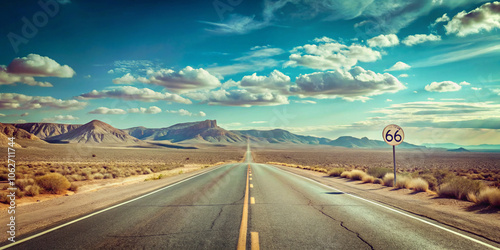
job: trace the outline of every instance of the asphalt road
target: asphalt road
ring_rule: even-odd
[[[290,249],[488,249],[499,245],[420,217],[341,192],[308,179],[268,165],[252,163],[249,151],[246,163],[228,164],[163,188],[147,195],[70,222],[65,226],[20,237],[18,241],[32,237],[10,248],[14,249],[235,249],[239,246],[248,249]]]

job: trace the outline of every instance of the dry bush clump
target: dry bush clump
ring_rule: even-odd
[[[63,192],[65,190],[69,189],[71,185],[69,181],[65,177],[58,173],[53,173],[38,177],[36,179],[36,184],[40,186],[44,190],[50,193],[55,193],[55,194]]]
[[[373,181],[374,184],[382,184],[383,186],[383,180],[380,178],[375,178]]]
[[[493,206],[500,207],[500,189],[497,188],[487,187],[483,189],[482,189],[476,197],[476,201],[475,202],[479,204],[489,204]]]
[[[480,181],[475,180],[471,180],[464,177],[451,177],[441,185],[439,187],[437,190],[438,196],[446,198],[453,198],[461,200],[467,200],[468,193],[478,194],[483,187],[484,189],[484,184]]]
[[[409,184],[411,180],[409,177],[405,176],[396,175],[396,179],[395,188],[401,189],[406,188],[404,189],[409,188]]]
[[[32,196],[32,197],[36,196],[40,194],[40,190],[41,188],[36,184],[32,184],[34,185],[30,185],[26,187],[26,191],[25,192],[27,196]]]
[[[427,181],[421,178],[414,178],[409,181],[408,187],[416,192],[425,192],[429,189],[429,185]]]
[[[335,177],[339,177],[345,170],[344,168],[335,168],[331,169],[328,173],[329,176]]]
[[[362,182],[365,183],[373,183],[375,181],[375,177],[374,177],[370,175],[366,174],[366,175],[362,177]]]
[[[358,170],[352,170],[351,173],[351,179],[354,180],[362,180],[363,177],[367,175],[364,171]]]
[[[374,167],[372,168],[368,168],[367,173],[368,174],[376,178],[382,178],[388,173],[392,173],[393,171],[394,170],[390,168],[378,167]]]
[[[393,184],[394,180],[394,175],[390,173],[388,173],[384,175],[383,180],[382,178],[383,184],[384,186],[393,187],[394,183]]]
[[[341,173],[340,177],[344,178],[351,179],[351,171],[345,171]]]

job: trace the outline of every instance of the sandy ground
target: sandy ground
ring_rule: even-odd
[[[53,224],[72,219],[89,213],[138,196],[197,174],[214,169],[218,165],[209,168],[205,168],[200,164],[191,164],[184,167],[165,171],[154,174],[107,180],[96,180],[83,182],[79,183],[82,185],[76,193],[70,192],[63,195],[43,195],[18,199],[18,206],[16,209],[16,219],[17,237],[24,234],[48,227]],[[161,174],[165,175],[163,179],[146,181],[144,180]],[[5,225],[9,223],[7,215],[0,218],[0,224]],[[0,212],[6,214],[8,206],[3,203]],[[0,241],[7,241],[7,234],[0,234]]]
[[[410,190],[406,189],[395,189],[391,187],[386,187],[379,184],[368,184],[337,177],[329,177],[322,173],[306,170],[281,166],[277,166],[278,168],[311,178],[319,182],[333,187],[345,192],[367,199],[385,204],[391,207],[398,208],[439,222],[483,237],[496,242],[500,244],[500,209],[482,206],[478,206],[471,202],[463,201],[454,199],[438,198],[435,194],[430,192],[414,193]]]

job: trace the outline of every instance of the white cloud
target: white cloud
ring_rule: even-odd
[[[121,109],[112,109],[105,107],[100,107],[96,109],[89,112],[87,113],[92,114],[98,114],[115,115],[124,114],[128,113],[125,110]]]
[[[432,41],[439,41],[441,40],[441,36],[432,34],[427,35],[425,34],[414,34],[416,35],[411,35],[405,38],[405,39],[401,42],[407,46],[412,46],[427,42]]]
[[[212,105],[235,106],[249,107],[254,106],[272,106],[276,105],[289,104],[288,100],[286,96],[275,93],[268,92],[264,93],[253,93],[245,89],[222,89],[218,90],[201,93],[191,93],[185,94],[191,98]]]
[[[113,79],[113,83],[118,84],[130,84],[136,82],[138,80],[129,73],[126,74],[122,76],[123,77]]]
[[[150,89],[146,88],[139,89],[135,87],[129,86],[121,86],[119,87],[114,87],[110,88],[100,91],[94,90],[88,93],[82,94],[76,98],[83,99],[93,99],[112,98],[128,100],[134,100],[147,102],[164,101],[181,103],[188,104],[193,103],[189,100],[176,94],[156,92]]]
[[[192,113],[184,109],[181,109],[177,110],[167,110],[164,112],[168,113],[179,114],[181,116],[190,116],[201,117],[205,117],[206,115],[206,113],[202,111],[200,111],[196,113]]]
[[[289,61],[284,64],[285,67],[292,66],[290,67],[303,66],[310,68],[322,70],[335,69],[349,69],[356,65],[358,61],[365,62],[372,62],[382,58],[381,53],[370,48],[361,45],[353,44],[349,46],[336,42],[331,43],[309,44],[302,46],[295,47],[291,52],[292,53],[289,57]]]
[[[35,80],[34,77],[48,77],[71,78],[75,73],[73,69],[67,65],[62,66],[51,58],[42,56],[35,54],[29,54],[28,56],[20,58],[15,58],[8,66],[0,65],[0,85],[5,85],[17,83],[23,83],[31,86],[52,87],[53,85],[48,82],[40,82]]]
[[[394,101],[390,99],[386,99],[386,102],[391,102]]]
[[[113,69],[110,70],[106,73],[110,74],[114,74],[115,73]]]
[[[169,90],[176,93],[185,93],[187,92],[220,87],[221,84],[218,78],[201,68],[197,69],[188,66],[178,72],[170,69],[161,69],[156,71],[150,70],[147,72],[148,78],[140,77],[136,79],[143,83],[155,84],[164,87]],[[124,75],[125,79],[117,80],[117,82],[128,80],[134,80],[132,76]]]
[[[270,90],[277,90],[283,92],[289,87],[290,83],[290,77],[277,70],[273,70],[268,76],[259,76],[255,73],[251,75],[243,77],[239,84],[241,87],[246,88],[251,91],[259,93],[262,92],[266,92]]]
[[[433,82],[430,84],[425,86],[425,90],[429,92],[450,92],[457,91],[461,90],[462,86],[454,82],[450,81],[444,81],[440,82]]]
[[[322,43],[320,42],[329,43],[335,42],[335,40],[331,38],[324,36],[320,38],[315,38],[313,41],[317,43]]]
[[[398,62],[393,65],[393,66],[388,69],[384,70],[387,71],[396,71],[407,70],[411,68],[411,66],[403,62],[399,61]]]
[[[368,45],[371,47],[381,47],[379,48],[386,47],[391,47],[395,46],[399,44],[399,40],[397,36],[398,35],[392,34],[386,35],[382,34],[380,35],[367,40]]]
[[[379,95],[385,93],[394,93],[407,88],[395,77],[388,73],[380,74],[357,66],[349,71],[341,70],[326,72],[319,72],[297,76],[296,85],[292,87],[290,92],[305,96],[310,96],[318,98],[331,98],[340,97],[347,100],[366,100],[370,96]]]
[[[48,118],[43,118],[41,122],[47,122],[64,121],[68,121],[77,120],[80,118],[70,115],[56,115],[56,116]]]
[[[489,3],[486,3],[479,7],[469,12],[463,11],[454,16],[451,20],[444,26],[447,34],[455,34],[462,37],[473,34],[479,33],[482,31],[488,32],[496,28],[500,28],[500,2],[497,1]]]
[[[84,108],[88,104],[85,102],[80,102],[76,100],[64,100],[58,99],[48,96],[29,96],[21,94],[13,93],[0,93],[0,109],[37,109],[42,108],[65,109],[80,109]]]
[[[283,49],[277,48],[263,47],[257,48],[253,47],[250,52],[247,52],[245,56],[234,59],[236,61],[244,61],[254,59],[269,57],[271,57],[282,54],[285,52]]]
[[[397,77],[400,78],[405,78],[410,76],[407,74],[401,74]]]
[[[271,58],[262,58],[257,60],[251,60],[237,63],[229,65],[219,66],[213,66],[207,69],[210,73],[223,76],[236,74],[244,72],[259,71],[278,66],[281,62]]]
[[[436,26],[437,24],[446,22],[450,21],[450,18],[448,17],[446,13],[444,14],[442,14],[444,15],[440,17],[435,20],[435,21],[432,25],[432,26]]]
[[[215,33],[226,34],[245,34],[255,30],[261,29],[266,27],[270,25],[269,21],[263,20],[265,21],[259,21],[255,20],[255,16],[245,16],[237,14],[232,14],[225,20],[227,21],[218,23],[214,22],[200,21],[203,23],[211,25],[215,27],[214,29],[207,29],[207,30]]]
[[[310,104],[317,104],[317,103],[316,101],[308,100],[298,100],[294,101],[295,103]]]
[[[440,65],[460,61],[466,60],[472,58],[483,56],[488,56],[500,53],[500,45],[495,43],[493,44],[488,44],[484,46],[466,49],[458,50],[450,52],[439,54],[425,59],[425,60],[412,64],[413,67],[426,67]]]
[[[128,113],[133,113],[150,114],[157,114],[162,112],[162,111],[159,107],[155,106],[152,106],[148,108],[139,107],[141,108],[134,108],[128,109]]]
[[[269,122],[267,121],[253,121],[250,123],[255,124],[264,124]]]
[[[471,89],[477,91],[482,90],[482,88],[475,87],[471,87]]]
[[[460,82],[459,85],[464,86],[468,86],[471,84],[465,81],[462,82]]]

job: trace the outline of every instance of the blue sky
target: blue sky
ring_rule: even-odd
[[[402,1],[362,0],[358,1],[308,0],[255,1],[241,0],[183,1],[108,1],[43,0],[2,3],[0,47],[0,121],[8,123],[21,122],[50,122],[82,124],[96,118],[119,128],[127,128],[135,126],[166,127],[176,123],[212,119],[226,129],[259,129],[282,128],[299,134],[320,136],[334,139],[343,135],[381,139],[381,130],[392,122],[403,127],[408,143],[499,144],[500,135],[500,2],[454,0]]]

